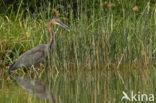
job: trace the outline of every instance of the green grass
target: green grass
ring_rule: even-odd
[[[100,0],[97,2],[92,2],[91,4],[87,1],[78,6],[75,18],[74,10],[70,9],[67,11],[60,9],[60,19],[71,28],[71,32],[53,24],[53,29],[55,33],[55,41],[51,50],[50,51],[50,55],[44,64],[40,66],[35,75],[40,79],[44,81],[49,87],[56,97],[56,101],[61,103],[65,102],[78,103],[103,103],[121,102],[122,91],[130,92],[132,90],[136,92],[138,91],[148,93],[155,93],[156,89],[155,71],[156,67],[156,40],[155,36],[156,19],[155,21],[156,13],[152,3],[145,1],[140,5],[135,2],[128,3],[123,1],[113,1],[116,7],[110,7],[105,3]],[[10,65],[23,53],[39,44],[48,43],[50,38],[47,28],[47,24],[51,18],[56,17],[49,5],[47,9],[41,8],[40,12],[34,13],[30,13],[29,10],[25,11],[19,10],[18,14],[12,16],[0,16],[0,79],[0,85],[1,89],[0,102],[5,103],[18,103],[25,102],[23,103],[46,102],[46,100],[40,99],[30,95],[22,89],[19,89],[18,85],[12,82],[7,75],[7,71]],[[30,69],[26,75],[30,75],[37,70]],[[135,12],[132,8],[138,5],[139,10]],[[16,73],[23,73],[19,69]],[[88,4],[88,8],[84,6]],[[22,98],[24,95],[26,99]]]
[[[70,68],[71,64],[76,68],[87,65],[90,69],[103,67],[103,65],[112,64],[117,64],[123,55],[122,63],[142,62],[146,66],[151,63],[151,62],[155,56],[156,41],[154,37],[155,29],[154,19],[155,11],[151,8],[149,13],[147,9],[148,4],[144,6],[146,6],[140,14],[132,10],[133,9],[127,11],[123,8],[122,16],[117,14],[116,10],[108,9],[109,12],[103,13],[101,9],[101,14],[97,15],[93,8],[93,13],[91,18],[88,18],[85,11],[81,12],[81,17],[78,19],[74,19],[72,16],[72,12],[70,12],[70,18],[64,22],[71,27],[71,31],[69,32],[57,26],[53,26],[56,35],[55,38],[55,42],[51,51],[52,61],[53,65],[63,66],[63,68]],[[49,39],[49,35],[47,31],[47,26],[49,19],[45,19],[44,12],[40,18],[40,19],[32,17],[30,13],[26,18],[19,16],[18,20],[14,21],[7,17],[0,17],[1,29],[1,51],[0,53],[3,67],[11,64],[19,55],[25,51],[30,49],[39,44],[48,43]],[[52,16],[48,18],[53,18]]]

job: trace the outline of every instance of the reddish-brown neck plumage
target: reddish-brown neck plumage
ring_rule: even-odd
[[[51,28],[52,25],[55,20],[56,19],[52,19],[49,23],[48,26],[48,30],[50,34],[50,47],[51,47],[54,39],[53,36],[54,38],[54,33]]]

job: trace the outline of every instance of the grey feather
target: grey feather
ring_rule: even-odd
[[[16,68],[27,67],[38,64],[39,63],[48,55],[49,47],[49,45],[47,44],[42,44],[40,45],[39,45],[35,47],[30,50],[27,51],[21,55],[9,69],[10,70],[15,70]]]

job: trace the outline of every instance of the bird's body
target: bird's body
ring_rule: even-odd
[[[46,57],[47,57],[49,50],[51,47],[53,43],[54,37],[54,33],[51,29],[51,25],[54,23],[58,24],[68,29],[70,28],[64,24],[58,19],[53,19],[49,22],[48,29],[49,33],[50,31],[50,43],[48,44],[41,44],[35,47],[30,50],[27,51],[20,56],[18,58],[10,67],[8,71],[9,75],[13,69],[14,70],[18,68],[25,67],[29,67],[33,65],[37,65],[39,63]]]
[[[10,70],[12,70],[23,67],[29,67],[33,65],[36,65],[42,61],[48,54],[49,49],[50,49],[48,44],[42,44],[40,45],[39,45],[33,48],[32,49],[27,51],[20,56],[18,58],[10,68]]]

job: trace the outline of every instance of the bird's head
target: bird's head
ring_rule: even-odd
[[[49,28],[50,28],[52,23],[59,25],[63,27],[68,30],[70,30],[70,28],[62,22],[61,23],[60,19],[56,18],[53,18],[49,23],[48,29]]]

